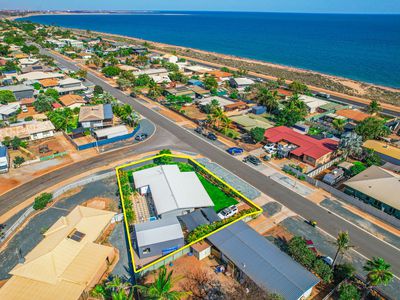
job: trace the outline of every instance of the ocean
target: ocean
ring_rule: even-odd
[[[261,13],[213,12],[158,12],[117,15],[47,15],[27,17],[23,19],[43,24],[85,29],[129,36],[159,42],[250,58],[324,73],[387,86],[400,88],[400,15],[366,15],[330,14]]]

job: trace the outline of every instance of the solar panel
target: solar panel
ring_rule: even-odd
[[[83,233],[78,231],[74,231],[69,237],[71,239],[75,241],[80,242],[83,238],[86,235]]]

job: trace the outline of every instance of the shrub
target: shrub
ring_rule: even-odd
[[[324,281],[322,282],[329,283],[332,279],[333,275],[333,271],[332,268],[323,261],[321,259],[317,259],[314,261],[313,268],[314,272]]]
[[[257,127],[250,129],[250,134],[252,138],[256,143],[260,142],[264,140],[265,129],[263,128]]]
[[[53,195],[50,193],[43,193],[34,199],[34,203],[33,208],[36,210],[41,210],[45,208],[49,202],[51,202],[53,198]]]
[[[357,288],[353,285],[348,283],[344,283],[339,289],[339,299],[342,300],[357,300],[361,298],[360,293]]]
[[[314,252],[307,247],[306,241],[302,237],[298,236],[296,236],[289,241],[288,246],[288,251],[292,258],[304,266],[309,269],[312,269],[316,256]]]

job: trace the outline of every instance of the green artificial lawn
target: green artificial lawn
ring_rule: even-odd
[[[227,195],[216,186],[210,182],[202,176],[198,174],[197,175],[198,177],[214,204],[214,210],[217,212],[229,206],[234,205],[238,203],[238,201],[231,197]]]

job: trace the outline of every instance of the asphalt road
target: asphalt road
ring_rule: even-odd
[[[344,230],[349,232],[352,243],[357,251],[368,258],[375,256],[382,257],[391,264],[395,274],[400,277],[400,251],[387,244],[381,240],[369,234],[353,224],[347,222],[317,205],[270,179],[256,170],[201,139],[193,133],[177,125],[172,121],[145,106],[139,101],[127,96],[117,89],[111,86],[92,74],[88,74],[88,80],[99,86],[123,102],[132,105],[134,109],[157,125],[157,134],[164,134],[159,132],[162,128],[169,133],[162,137],[175,139],[166,144],[174,145],[174,148],[190,145],[195,151],[209,158],[271,197],[306,219],[313,219],[317,221],[319,227],[335,237],[339,231]],[[3,205],[13,206],[43,189],[83,171],[103,165],[108,162],[126,155],[123,150],[100,156],[78,164],[78,166],[70,166],[41,177],[18,188],[0,197],[0,206],[3,210]],[[75,71],[77,67],[69,61],[45,51],[45,53],[55,58],[59,64]],[[157,135],[140,148],[140,152],[148,151],[152,144],[157,141]]]

